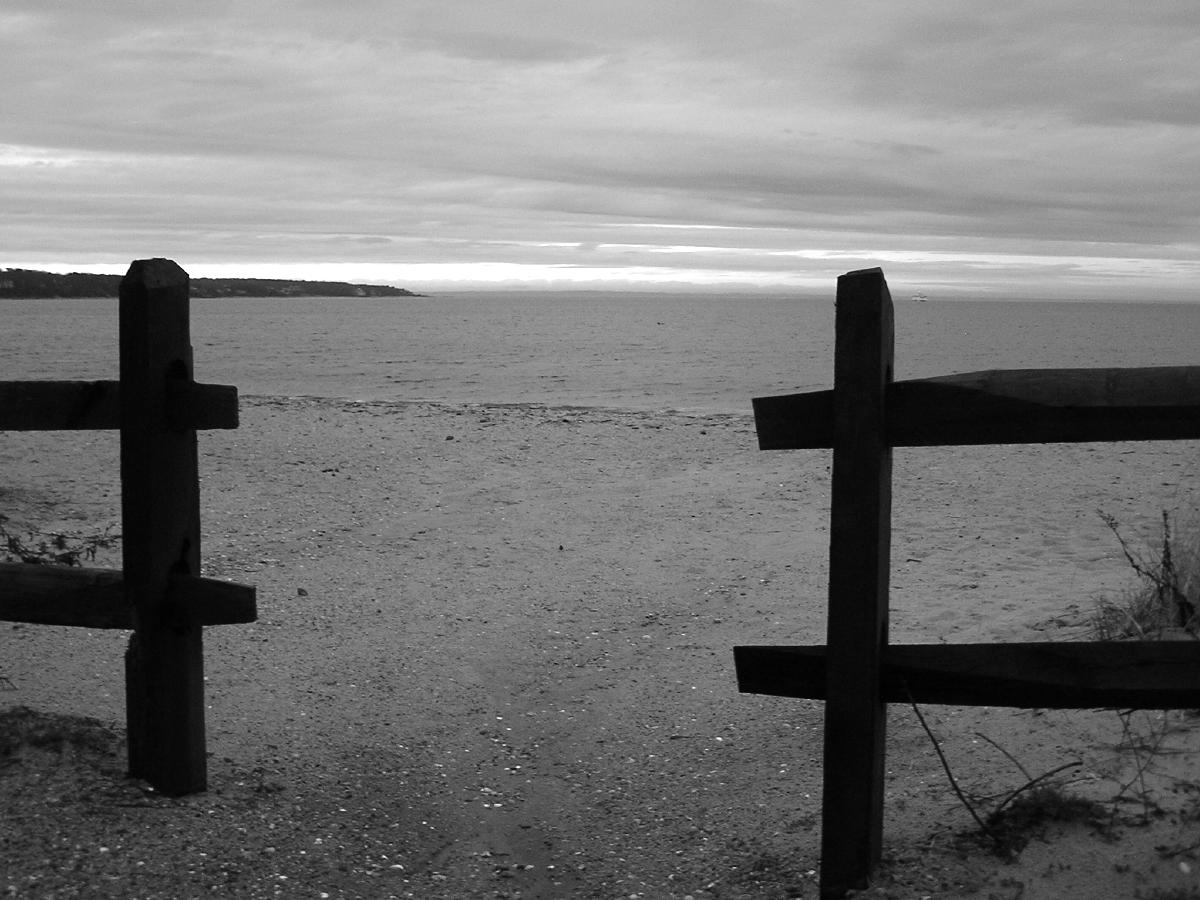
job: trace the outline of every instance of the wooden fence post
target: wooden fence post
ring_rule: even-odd
[[[834,423],[828,625],[828,681],[825,726],[821,896],[841,896],[849,889],[864,888],[881,855],[886,709],[880,694],[881,654],[886,643],[889,583],[892,449],[886,442],[885,393],[893,377],[894,331],[892,303],[882,271],[876,268],[849,273],[838,278],[833,415]]]
[[[207,789],[203,687],[203,627],[178,604],[168,601],[168,581],[172,575],[199,576],[200,554],[199,495],[196,430],[192,427],[172,427],[168,411],[168,396],[193,381],[189,325],[189,283],[187,274],[172,261],[158,259],[134,261],[120,286],[120,360],[121,460],[124,583],[135,626],[126,655],[126,686],[130,776],[143,778],[164,794],[179,795]]]
[[[1200,641],[890,645],[887,640],[892,447],[1135,440],[1200,439],[1200,368],[992,370],[900,382],[893,382],[894,332],[892,303],[880,269],[851,272],[838,279],[834,390],[753,400],[760,449],[833,448],[830,573],[828,634],[826,646],[734,647],[740,691],[826,700],[821,895],[826,900],[866,887],[881,855],[885,746],[885,704],[901,702],[1032,708],[1118,708],[1185,709],[1200,706]]]
[[[120,381],[0,381],[0,430],[120,430],[123,534],[123,571],[0,563],[0,621],[134,630],[126,656],[126,695],[130,774],[173,796],[206,789],[202,626],[256,621],[256,589],[200,576],[199,487],[196,430],[238,428],[237,387],[193,382],[189,327],[188,275],[169,259],[134,261],[120,288]]]

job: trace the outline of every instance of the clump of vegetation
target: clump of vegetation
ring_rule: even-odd
[[[1014,859],[1035,835],[1044,832],[1043,826],[1050,822],[1068,822],[1083,821],[1100,824],[1103,809],[1099,804],[1071,794],[1053,780],[1070,770],[1076,769],[1082,765],[1081,761],[1068,762],[1035,777],[1010,753],[985,735],[978,735],[996,748],[1020,770],[1026,781],[993,806],[985,815],[980,811],[978,798],[974,803],[960,787],[937,740],[916,703],[909,701],[919,723],[931,742],[955,795],[977,824],[978,829],[966,839],[984,844],[994,853],[1006,859]]]
[[[1149,775],[1153,774],[1155,762],[1163,752],[1166,739],[1175,731],[1187,727],[1186,716],[1170,710],[1137,710],[1130,709],[1116,711],[1122,725],[1122,738],[1116,749],[1122,754],[1128,754],[1132,762],[1132,775],[1119,781],[1119,790],[1114,799],[1114,820],[1118,802],[1127,801],[1138,803],[1142,806],[1142,823],[1147,824],[1162,811],[1154,796]],[[1179,789],[1188,789],[1188,784],[1180,784]]]
[[[1115,535],[1127,560],[1140,580],[1137,587],[1118,600],[1101,600],[1093,616],[1092,629],[1098,640],[1154,639],[1182,632],[1200,637],[1200,529],[1193,525],[1173,529],[1169,513],[1163,510],[1161,545],[1151,553],[1134,551],[1120,531],[1119,525],[1112,515],[1097,511],[1103,522]]]
[[[31,564],[82,566],[85,561],[94,561],[98,550],[113,547],[121,538],[113,534],[110,527],[97,534],[82,535],[58,532],[27,531],[23,534],[11,532],[4,525],[9,521],[6,516],[0,515],[0,561],[10,561]]]
[[[955,795],[979,827],[961,839],[984,846],[1003,858],[1014,859],[1033,838],[1045,835],[1047,825],[1055,823],[1081,823],[1107,833],[1115,823],[1118,804],[1126,800],[1141,803],[1143,823],[1163,813],[1154,799],[1148,774],[1167,737],[1177,726],[1171,712],[1118,710],[1122,725],[1122,739],[1119,750],[1133,756],[1133,776],[1121,781],[1111,807],[1070,792],[1060,775],[1083,764],[1079,761],[1068,762],[1034,778],[1017,759],[985,735],[979,734],[1017,767],[1027,781],[999,801],[968,796],[958,784],[943,751],[915,701],[910,706],[932,744]],[[1108,641],[1200,637],[1200,520],[1191,520],[1186,527],[1174,527],[1168,512],[1162,512],[1162,534],[1160,546],[1138,553],[1125,539],[1115,518],[1099,511],[1102,521],[1115,535],[1127,561],[1138,577],[1138,586],[1119,600],[1102,600],[1094,614],[1091,628],[1096,638]],[[1136,718],[1140,711],[1147,716],[1145,724]],[[1180,852],[1193,852],[1194,845]]]
[[[1058,786],[1046,786],[1033,789],[1014,800],[1006,806],[998,807],[985,820],[987,836],[999,854],[1006,857],[1015,857],[1033,837],[1043,833],[1047,824],[1080,822],[1102,828],[1106,823],[1105,809],[1099,803],[1070,793]]]
[[[120,739],[112,730],[96,720],[73,716],[39,713],[22,705],[0,712],[0,765],[13,763],[19,751],[25,748],[61,753],[68,751],[87,751],[104,755],[116,755]]]
[[[1173,523],[1170,513],[1162,511],[1161,537],[1157,547],[1147,541],[1144,551],[1135,550],[1125,538],[1115,517],[1098,510],[1098,515],[1118,541],[1125,558],[1137,577],[1136,585],[1119,598],[1099,601],[1091,622],[1094,638],[1105,641],[1200,637],[1200,521],[1193,517]],[[1169,734],[1186,726],[1194,711],[1144,711],[1118,710],[1123,735],[1117,750],[1130,756],[1133,774],[1120,780],[1113,808],[1114,820],[1118,803],[1127,800],[1141,804],[1143,825],[1161,813],[1148,778]]]
[[[55,532],[45,532],[28,530],[22,533],[7,530],[6,524],[11,520],[6,516],[0,513],[0,562],[14,562],[33,565],[81,566],[86,562],[94,561],[99,550],[114,547],[120,540],[120,535],[112,533],[111,526],[98,533],[84,535]],[[13,682],[0,671],[0,690],[8,691],[15,690]]]

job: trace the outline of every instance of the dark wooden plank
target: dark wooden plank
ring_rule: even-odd
[[[135,627],[126,656],[126,676],[130,775],[146,779],[165,795],[182,795],[207,788],[203,686],[203,646],[201,625],[177,619],[166,600],[170,574],[199,575],[200,558],[199,495],[196,431],[172,428],[167,414],[169,383],[192,381],[187,273],[170,260],[135,260],[120,286],[121,460],[124,576]]]
[[[941,385],[978,392],[993,397],[1060,409],[1070,408],[1200,407],[1200,365],[1132,368],[1060,368],[975,371],[898,383],[937,386]]]
[[[122,572],[104,569],[0,563],[0,621],[105,629],[133,629],[133,615],[127,600]],[[171,615],[205,626],[248,623],[256,620],[256,591],[254,587],[194,576],[174,574],[168,580],[166,604],[175,611]]]
[[[85,430],[117,429],[120,421],[119,383],[115,381],[18,381],[14,382],[0,382],[0,431]]]
[[[168,385],[167,400],[168,427],[176,430],[187,429],[203,430],[222,429],[235,429],[239,426],[238,391],[236,386],[197,383],[190,381],[171,380]]]
[[[96,629],[130,629],[133,625],[132,614],[125,596],[122,572],[115,570],[4,563],[0,565],[0,621],[81,627]]]
[[[1161,367],[1132,369],[1060,369],[994,370],[898,383],[889,396],[889,441],[898,446],[1190,439],[1200,437],[1200,367]]]
[[[257,621],[256,587],[209,578],[186,575],[172,574],[168,582],[167,604],[177,606],[181,610],[183,617],[200,626],[207,626],[251,623]]]
[[[1180,709],[1200,708],[1200,641],[1094,642],[940,645],[891,645],[884,650],[880,689],[885,702],[1009,707],[1024,708],[1110,708]],[[828,651],[823,647],[766,647],[735,647],[739,688],[742,692],[824,700],[827,695]]]
[[[103,430],[120,428],[120,390],[118,381],[17,381],[0,383],[0,431]],[[236,386],[173,382],[166,402],[170,428],[233,429],[238,427],[238,395]]]
[[[892,452],[885,439],[885,396],[893,377],[894,328],[892,302],[881,270],[873,269],[848,273],[838,279],[833,410],[834,433],[832,471],[827,674],[828,684],[825,720],[821,895],[841,896],[849,889],[865,888],[881,856],[886,708],[879,694],[880,653],[886,642],[889,586]]]
[[[1190,439],[1200,438],[1200,367],[1152,367],[1148,368],[992,370],[892,383],[887,394],[887,442],[892,446],[912,446]],[[832,390],[754,399],[760,449],[807,449],[833,446]]]
[[[809,449],[831,448],[833,444],[833,390],[825,390],[796,394],[756,398],[752,400],[759,446],[761,450]]]

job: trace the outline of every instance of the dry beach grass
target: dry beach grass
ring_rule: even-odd
[[[206,641],[210,791],[173,801],[122,777],[122,634],[4,624],[0,651],[2,728],[35,736],[0,748],[0,890],[19,897],[412,897],[815,898],[819,825],[821,704],[737,694],[730,651],[735,644],[823,642],[829,455],[819,451],[758,453],[748,415],[704,417],[562,408],[365,403],[245,397],[241,429],[200,436],[205,573],[259,586],[259,622],[209,630]],[[1029,821],[1024,849],[1008,860],[964,836],[975,830],[910,709],[891,708],[885,863],[874,897],[1200,897],[1200,726],[1183,714],[1024,711],[930,707],[923,711],[961,786],[983,808],[1036,774],[1079,760],[1054,782],[1064,794],[1098,802],[1104,815]],[[1136,530],[1193,501],[1200,475],[1194,443],[917,449],[897,453],[891,633],[896,641],[1059,640],[1083,637],[1098,596],[1123,590],[1132,575],[1097,507]],[[0,510],[14,527],[99,532],[119,518],[115,435],[0,434]]]

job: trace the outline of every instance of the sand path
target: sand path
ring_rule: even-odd
[[[823,642],[828,505],[828,454],[757,452],[750,419],[521,406],[448,406],[244,398],[242,428],[201,436],[205,573],[258,585],[260,621],[207,632],[211,791],[179,802],[149,797],[105,768],[89,789],[113,803],[88,802],[48,774],[39,785],[12,781],[7,810],[22,836],[4,845],[5,875],[21,896],[176,896],[215,890],[231,896],[498,897],[815,897],[820,787],[821,704],[737,694],[731,659],[734,644]],[[1097,592],[1123,590],[1131,576],[1096,508],[1151,534],[1161,509],[1194,506],[1200,466],[1194,443],[910,450],[897,453],[891,635],[898,641],[1059,640],[1077,636]],[[1157,786],[1173,814],[1110,845],[1080,827],[1027,850],[1018,865],[955,850],[952,837],[972,828],[909,709],[892,709],[885,896],[1097,896],[1096,885],[1189,885],[1197,879],[1151,849],[1195,832],[1195,791],[1170,780],[1194,769],[1200,742],[1190,729],[1173,735]],[[928,715],[963,783],[982,794],[1014,788],[1023,779],[977,732],[996,740],[1036,773],[1075,757],[1084,762],[1081,789],[1112,797],[1121,760],[1115,715],[933,708]],[[13,525],[96,528],[117,520],[116,441],[109,435],[0,435],[0,500]],[[2,670],[15,687],[0,702],[122,723],[121,634],[5,626]],[[65,852],[73,862],[56,873],[40,862]],[[57,791],[54,816],[45,814],[44,793]]]

